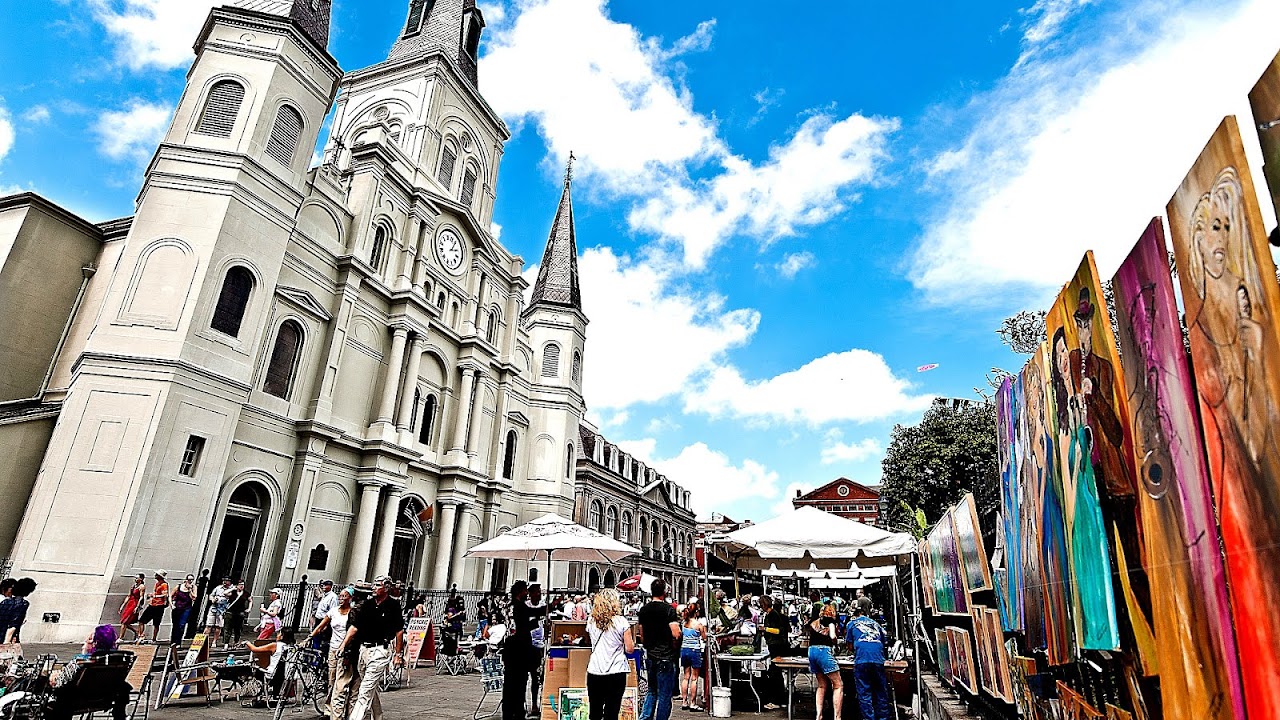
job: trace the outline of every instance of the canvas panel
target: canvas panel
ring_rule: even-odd
[[[1228,116],[1218,128],[1167,207],[1192,356],[1207,460],[1221,527],[1236,626],[1249,629],[1237,637],[1249,717],[1280,717],[1280,616],[1275,612],[1280,600],[1280,458],[1275,449],[1280,401],[1280,340],[1277,336],[1276,313],[1280,311],[1280,291],[1236,120]]]
[[[992,583],[989,562],[979,528],[976,507],[972,493],[967,493],[957,505],[952,508],[952,528],[960,558],[961,569],[964,575],[966,589],[969,594],[969,601],[972,602],[972,593],[992,589]]]
[[[1021,592],[1023,584],[1021,556],[1022,552],[1020,478],[1019,474],[1021,445],[1018,435],[1022,406],[1020,377],[1014,376],[1004,380],[996,396],[998,447],[1000,465],[1001,501],[1000,531],[1004,549],[1004,575],[998,589],[999,606],[1003,628],[1008,631],[1021,631],[1023,627]]]
[[[1154,640],[1163,702],[1198,718],[1244,718],[1243,692],[1236,662],[1236,647],[1223,560],[1199,428],[1199,418],[1169,269],[1162,219],[1154,218],[1113,279],[1121,353],[1126,365],[1125,390],[1133,430],[1134,452],[1152,598]]]

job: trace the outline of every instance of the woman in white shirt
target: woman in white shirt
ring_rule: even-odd
[[[592,652],[587,669],[587,684],[591,720],[618,720],[630,668],[626,654],[635,651],[635,643],[632,630],[622,611],[618,592],[613,589],[603,589],[596,595],[587,628],[592,644]]]
[[[501,611],[494,611],[491,616],[490,622],[485,627],[482,633],[482,637],[490,647],[490,650],[495,652],[499,650],[503,641],[508,634],[508,630]]]
[[[330,716],[337,719],[345,719],[354,683],[355,670],[354,664],[343,659],[338,651],[346,637],[350,618],[353,589],[349,587],[338,593],[338,605],[330,610],[310,634],[308,640],[313,639],[327,628],[331,629],[328,658],[330,696],[327,703]]]

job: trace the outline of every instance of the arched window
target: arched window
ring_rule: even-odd
[[[649,545],[649,532],[647,523],[642,517],[640,520],[640,544],[642,550],[646,550]]]
[[[196,126],[195,133],[216,137],[229,138],[233,130],[245,95],[245,87],[234,80],[223,80],[213,84]]]
[[[267,153],[276,160],[285,165],[291,165],[294,154],[300,142],[303,126],[303,119],[300,113],[290,105],[282,105],[278,111],[267,146]]]
[[[503,472],[502,477],[505,479],[513,479],[518,439],[518,436],[515,430],[510,430],[507,434],[503,465]]]
[[[288,399],[301,351],[303,339],[303,330],[295,320],[286,320],[279,328],[268,366],[263,387],[264,392],[277,397]]]
[[[451,188],[457,157],[457,151],[452,142],[446,142],[442,150],[441,158],[437,174],[437,179],[439,183],[447,189]]]
[[[633,524],[633,519],[631,513],[624,511],[621,518],[620,539],[624,542],[630,543]]]
[[[488,315],[486,329],[486,341],[492,344],[496,344],[497,338],[498,327],[500,320],[500,316],[498,308],[494,307],[489,310]]]
[[[465,171],[460,194],[460,201],[465,206],[470,207],[474,198],[474,194],[477,177],[474,167],[468,166]]]
[[[433,2],[430,0],[411,0],[408,19],[406,25],[404,35],[409,36],[420,32],[426,21],[430,13]]]
[[[556,378],[559,374],[560,346],[555,343],[549,343],[544,347],[542,361],[541,376],[548,378]]]
[[[601,524],[602,520],[602,504],[597,500],[591,501],[588,519],[588,528],[602,533],[603,529]]]
[[[575,350],[572,359],[571,374],[572,372],[572,379],[574,383],[581,383],[582,363],[581,354]]]
[[[466,52],[470,56],[472,60],[478,60],[478,49],[480,42],[482,29],[479,22],[476,18],[472,17],[468,29],[467,37],[465,43]]]
[[[380,225],[376,229],[373,244],[369,257],[369,265],[376,271],[380,272],[383,261],[386,255],[389,235],[387,230],[384,226]]]
[[[423,410],[421,426],[419,436],[419,441],[423,444],[430,445],[437,408],[437,400],[435,394],[429,394],[426,399]]]
[[[610,506],[607,511],[607,515],[606,534],[613,538],[617,538],[619,515],[617,508],[613,506]]]
[[[459,303],[455,301],[451,307],[451,326],[457,329],[460,319],[460,308]]]
[[[212,329],[233,337],[238,336],[252,291],[254,282],[252,274],[244,266],[234,266],[228,270],[217,301],[211,323]]]
[[[416,428],[418,411],[421,401],[421,393],[420,389],[415,387],[414,392],[414,398],[409,420],[409,432],[412,433]]]
[[[446,296],[444,292],[439,292],[436,298],[436,303],[437,307],[443,311],[446,301]]]
[[[571,442],[567,447],[567,453],[565,477],[567,479],[572,479],[575,466],[575,462],[576,458],[573,445]]]

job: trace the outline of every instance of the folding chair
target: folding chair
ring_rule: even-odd
[[[130,714],[130,720],[138,720],[140,714],[141,720],[145,720],[149,718],[151,690],[157,646],[153,645],[131,645],[129,650],[135,654],[135,660],[126,680],[132,689],[130,696],[130,703],[132,707]]]
[[[500,654],[492,653],[480,659],[480,679],[483,689],[483,693],[471,720],[477,720],[498,715],[502,707],[501,698],[490,713],[481,714],[483,705],[489,693],[497,692],[500,697],[503,686],[505,671]]]

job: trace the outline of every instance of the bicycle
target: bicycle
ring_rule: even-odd
[[[280,688],[280,696],[275,703],[273,720],[281,720],[286,705],[294,705],[299,712],[305,704],[311,703],[317,714],[323,717],[329,693],[328,668],[324,654],[309,648],[292,648],[281,661],[285,663],[285,676]]]

